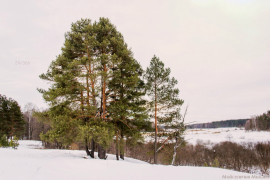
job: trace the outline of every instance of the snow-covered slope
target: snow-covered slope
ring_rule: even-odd
[[[157,165],[153,165],[134,159],[128,158],[124,161],[118,161],[114,160],[114,156],[110,155],[108,160],[88,159],[82,158],[86,155],[84,151],[58,150],[51,150],[39,149],[42,147],[40,142],[36,141],[20,141],[20,145],[17,150],[0,148],[0,179],[3,180],[88,180],[150,180],[163,180],[176,179],[193,180],[201,179],[213,180],[224,179],[226,177],[232,177],[236,178],[247,177],[251,178],[253,175],[223,169],[203,167],[180,167]]]

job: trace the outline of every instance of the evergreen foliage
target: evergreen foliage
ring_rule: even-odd
[[[269,111],[265,113],[264,113],[261,115],[255,117],[247,121],[245,125],[245,129],[248,130],[254,130],[261,131],[259,130],[268,131],[270,130],[270,111]]]
[[[9,147],[11,147],[15,149],[19,146],[18,140],[19,140],[16,136],[12,137],[14,138],[8,139],[6,135],[2,135],[1,137],[0,135],[0,147],[5,147],[3,148]]]
[[[1,137],[0,135],[0,147],[9,147],[9,144],[8,139],[6,135],[2,135]]]
[[[10,98],[8,99],[7,97],[0,94],[0,136],[6,135],[8,139],[9,138],[15,136],[20,137],[23,135],[24,131],[24,124],[23,115],[21,111],[20,107],[16,101]]]
[[[177,84],[177,80],[174,78],[170,78],[170,68],[165,68],[163,63],[158,57],[154,56],[151,60],[150,65],[146,71],[145,78],[147,82],[146,85],[147,90],[147,94],[149,98],[149,108],[151,115],[151,117],[155,119],[155,140],[154,159],[154,163],[157,163],[157,152],[158,150],[157,145],[158,127],[171,126],[174,119],[179,119],[180,113],[180,107],[183,103],[183,100],[179,99],[179,89],[175,87]]]
[[[142,80],[142,69],[138,62],[132,57],[132,53],[128,48],[121,34],[117,30],[115,26],[106,18],[100,18],[99,21],[93,23],[88,19],[82,19],[72,24],[70,32],[66,33],[65,38],[65,42],[61,53],[51,64],[46,74],[40,75],[40,78],[51,82],[51,87],[47,90],[39,89],[43,96],[50,106],[50,109],[43,115],[48,117],[52,129],[45,134],[41,134],[42,140],[63,145],[65,147],[78,140],[84,142],[87,154],[94,158],[95,147],[98,147],[99,157],[106,160],[106,149],[115,136],[121,138],[120,142],[123,142],[124,137],[130,138],[137,137],[138,132],[143,128],[147,128],[149,125],[145,111],[145,101],[141,98],[144,94],[144,84]],[[89,151],[89,145],[91,142],[91,151]],[[121,149],[122,155],[124,147]]]
[[[19,139],[15,136],[11,139],[10,139],[9,143],[9,147],[12,147],[13,149],[17,149],[17,148],[19,145],[18,141]]]

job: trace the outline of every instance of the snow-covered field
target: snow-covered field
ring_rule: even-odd
[[[197,142],[213,143],[217,143],[225,141],[230,141],[238,143],[248,143],[265,142],[270,141],[270,132],[262,131],[245,131],[244,128],[213,128],[211,129],[190,129],[186,130],[185,134],[185,138],[189,143],[194,144],[199,143]]]
[[[187,129],[184,134],[184,137],[187,142],[191,144],[195,145],[200,142],[201,143],[209,144],[209,145],[218,143],[226,141],[229,141],[241,144],[244,143],[249,143],[266,142],[270,142],[270,132],[268,131],[247,131],[243,128],[239,128],[233,127],[235,128],[220,128],[198,129]],[[145,142],[154,142],[154,134],[146,133],[144,135]],[[167,137],[160,137],[158,141],[162,142],[167,139],[165,138]]]
[[[84,159],[85,153],[84,151],[65,150],[54,150],[42,149],[42,144],[38,141],[20,141],[20,147],[16,150],[9,148],[0,148],[0,180],[88,180],[136,180],[167,180],[171,179],[178,180],[176,179],[190,180],[205,179],[209,180],[228,179],[261,178],[258,176],[224,169],[205,167],[184,167],[180,166],[176,167],[172,166],[157,165],[153,165],[134,159],[128,158],[124,161],[115,161],[113,155],[109,155],[108,160],[90,159]]]

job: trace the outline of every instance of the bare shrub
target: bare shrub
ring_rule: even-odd
[[[269,171],[268,171],[270,167],[270,142],[266,143],[268,144],[261,143],[257,143],[255,147],[256,153],[256,154],[258,158],[260,169],[263,174],[269,174]]]

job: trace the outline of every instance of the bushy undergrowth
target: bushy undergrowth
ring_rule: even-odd
[[[239,144],[231,142],[223,142],[213,145],[199,143],[196,145],[191,145],[189,144],[184,147],[180,148],[177,152],[176,165],[181,166],[199,166],[216,167],[235,170],[243,172],[252,173],[260,171],[262,175],[263,174],[269,174],[270,166],[270,142],[266,143],[259,143],[255,144],[249,143],[243,144]],[[153,164],[153,143],[149,143],[147,144],[141,144],[137,146],[127,148],[126,153],[127,156],[142,160]],[[158,163],[167,165],[171,163],[173,152],[173,144],[169,144],[159,153],[158,158],[159,162]]]
[[[0,147],[11,147],[15,149],[17,148],[19,144],[18,142],[18,138],[15,136],[12,138],[8,139],[6,135],[2,135],[0,138]]]

